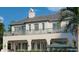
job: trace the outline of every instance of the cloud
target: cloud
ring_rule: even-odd
[[[63,7],[48,7],[48,10],[53,11],[58,11]]]

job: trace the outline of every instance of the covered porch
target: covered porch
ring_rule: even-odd
[[[24,52],[28,50],[28,44],[27,40],[18,40],[14,41],[8,41],[8,51],[11,52]]]
[[[29,52],[27,51],[35,52],[33,51],[38,52],[43,51],[47,51],[47,41],[44,39],[34,39],[36,40],[31,40],[31,45],[30,43],[31,50],[27,49],[29,48],[29,42],[26,40],[18,40],[12,41],[8,41],[7,46],[8,51],[11,52]]]
[[[45,51],[43,52],[47,51],[47,41],[44,39],[39,39],[35,40],[32,40],[31,43],[31,50],[34,51]]]

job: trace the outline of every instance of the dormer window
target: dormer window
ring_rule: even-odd
[[[39,24],[37,22],[35,25],[34,23],[35,31],[37,31],[39,30]]]

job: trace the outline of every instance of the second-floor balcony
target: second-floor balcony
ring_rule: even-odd
[[[9,32],[4,32],[4,36],[8,36],[21,35],[28,35],[41,34],[45,34],[49,33],[47,34],[54,33],[60,33],[65,32],[61,29],[49,29],[51,28],[43,30],[42,29],[38,30],[34,30],[28,31],[30,30],[22,31],[23,30],[19,31]]]

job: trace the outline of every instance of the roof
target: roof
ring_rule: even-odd
[[[49,22],[59,20],[59,16],[61,16],[57,13],[58,14],[54,14],[46,16],[36,16],[32,18],[28,18],[28,17],[18,21],[12,23],[11,25],[18,25],[28,23],[40,22],[51,21]]]

